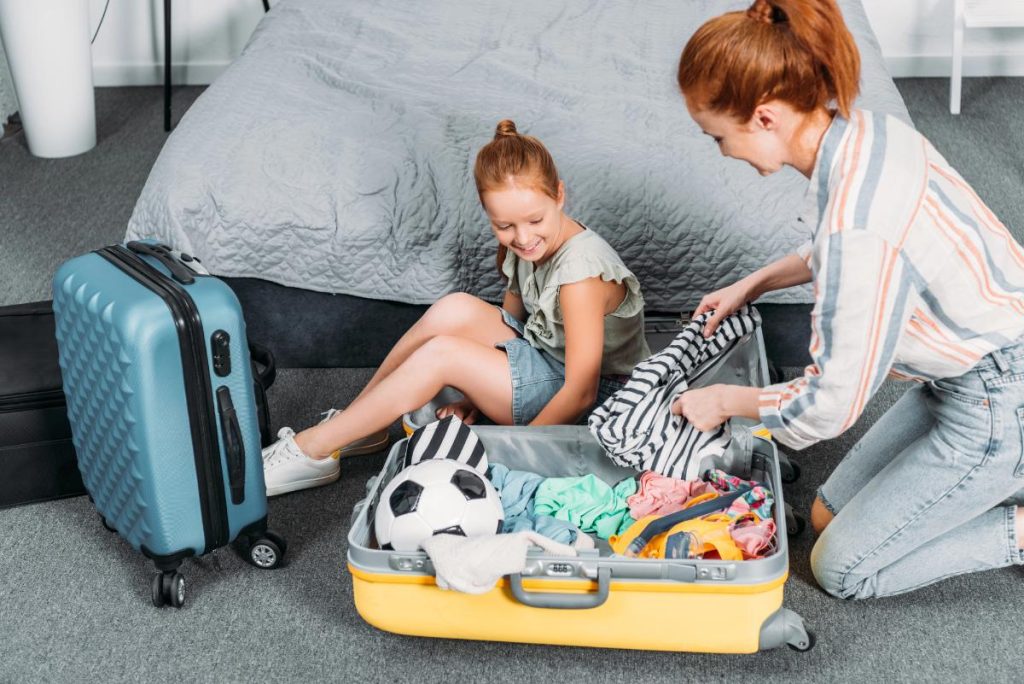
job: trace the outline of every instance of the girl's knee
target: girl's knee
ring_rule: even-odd
[[[464,324],[479,308],[480,304],[485,304],[480,299],[467,293],[458,292],[449,294],[444,296],[433,304],[424,315],[422,320],[434,334],[442,334],[447,330],[453,330]]]
[[[458,336],[441,334],[434,336],[422,344],[410,357],[410,361],[422,369],[437,369],[442,367],[449,361],[458,358],[460,354],[465,348],[466,341]]]

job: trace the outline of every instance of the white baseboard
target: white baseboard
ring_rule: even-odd
[[[907,77],[949,77],[951,73],[951,57],[947,55],[920,55],[886,56],[885,60],[890,73],[894,78]],[[968,77],[996,76],[1011,77],[1024,77],[1024,53],[1002,55],[965,55],[963,62],[963,76]]]
[[[99,87],[116,86],[150,86],[163,84],[163,63],[141,64],[94,64],[93,72],[94,84]],[[885,61],[893,78],[908,77],[950,77],[951,59],[948,55],[903,55],[886,57]],[[991,76],[1024,77],[1024,53],[1005,55],[968,55],[964,57],[964,77]],[[229,66],[229,62],[172,64],[172,82],[176,85],[209,85]]]
[[[129,86],[143,86],[164,85],[164,68],[162,63],[142,64],[106,64],[100,63],[93,66],[93,75],[94,85],[98,87]],[[229,66],[230,62],[208,62],[202,63],[172,64],[171,75],[172,85],[209,85]]]

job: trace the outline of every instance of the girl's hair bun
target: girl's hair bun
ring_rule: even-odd
[[[512,120],[504,119],[497,124],[495,135],[495,139],[505,136],[517,136],[518,132],[515,124]]]

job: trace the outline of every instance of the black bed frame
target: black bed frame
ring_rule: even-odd
[[[249,339],[269,347],[274,353],[278,367],[377,367],[405,331],[413,325],[428,307],[340,294],[328,294],[284,286],[253,278],[224,278],[239,297],[245,317]],[[763,330],[768,360],[775,366],[805,366],[809,361],[810,305],[781,304],[757,304],[763,319]]]

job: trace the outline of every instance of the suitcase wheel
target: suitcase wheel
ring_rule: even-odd
[[[272,569],[279,566],[283,558],[283,551],[280,545],[268,537],[261,537],[250,545],[247,552],[247,559],[255,566],[262,569]]]
[[[116,528],[112,526],[104,516],[100,515],[100,519],[102,524],[104,528],[110,532],[117,532]]]
[[[183,575],[175,571],[158,573],[154,575],[151,584],[151,596],[153,605],[158,608],[167,605],[179,608],[185,604],[185,584]]]
[[[806,638],[799,639],[795,642],[787,642],[787,646],[794,651],[803,652],[811,650],[816,645],[816,638],[813,632],[807,631],[806,634]]]
[[[793,537],[802,534],[806,527],[806,520],[802,515],[793,511],[789,504],[786,504],[785,512],[787,529],[787,536]]]

